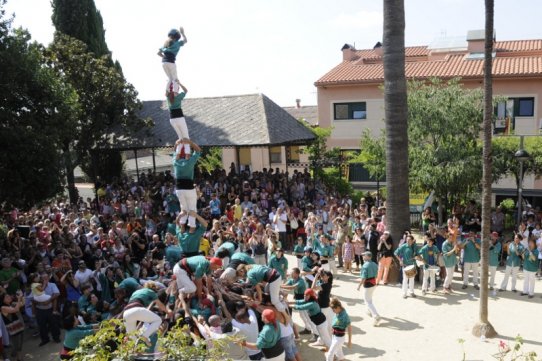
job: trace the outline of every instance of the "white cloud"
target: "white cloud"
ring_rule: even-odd
[[[383,13],[380,11],[365,11],[363,10],[358,12],[349,14],[341,14],[334,17],[330,21],[332,25],[347,28],[366,29],[371,28],[382,27],[383,21]]]

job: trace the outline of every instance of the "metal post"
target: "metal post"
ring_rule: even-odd
[[[156,166],[155,153],[155,149],[153,146],[152,150],[152,154],[153,168],[153,173],[156,174]]]
[[[136,170],[137,180],[139,184],[139,171],[138,164],[137,149],[134,149],[135,162]]]
[[[518,162],[520,163],[519,178],[518,199],[518,209],[517,222],[518,228],[521,223],[522,215],[522,197],[523,177],[523,159]]]

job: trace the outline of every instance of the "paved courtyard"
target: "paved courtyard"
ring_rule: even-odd
[[[456,361],[463,360],[463,348],[467,354],[465,360],[492,360],[492,355],[497,353],[500,340],[507,342],[513,347],[514,339],[519,333],[524,339],[524,351],[536,351],[542,361],[542,335],[540,325],[540,319],[542,311],[542,281],[538,280],[535,287],[536,296],[532,300],[511,291],[500,292],[489,300],[490,320],[499,334],[496,338],[484,341],[471,335],[471,329],[477,319],[479,299],[478,292],[471,286],[465,290],[460,290],[460,275],[456,272],[453,285],[455,294],[446,295],[442,293],[422,295],[416,284],[417,298],[403,299],[400,288],[396,286],[379,286],[374,295],[375,306],[382,317],[381,325],[374,328],[372,320],[366,313],[366,309],[361,300],[362,292],[357,290],[357,276],[339,273],[339,280],[335,280],[332,293],[340,298],[346,306],[353,323],[353,344],[351,349],[344,349],[347,360],[371,359],[378,360],[429,360]],[[25,359],[45,361],[58,359],[58,352],[60,345],[52,343],[41,348],[37,347],[40,338],[33,338],[27,333],[24,345]],[[308,361],[324,360],[323,352],[308,345],[309,336],[303,336],[300,344],[303,360]],[[503,275],[503,268],[497,273],[497,281],[501,282]],[[517,287],[520,291],[523,283],[521,272]],[[299,325],[301,321],[296,313],[293,317]],[[291,265],[295,264],[295,258],[288,256]],[[464,345],[459,344],[458,339],[465,339]]]

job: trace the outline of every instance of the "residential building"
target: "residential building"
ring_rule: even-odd
[[[364,129],[369,128],[374,136],[379,136],[384,126],[384,103],[382,86],[384,78],[382,57],[383,53],[382,44],[378,43],[373,49],[356,50],[352,45],[345,44],[342,49],[342,62],[328,72],[315,82],[318,95],[318,114],[319,126],[334,128],[328,143],[330,147],[338,146],[346,150],[359,149],[360,137]],[[494,41],[493,86],[494,94],[506,97],[508,101],[498,105],[494,131],[496,135],[507,134],[539,136],[542,125],[542,39],[532,40]],[[460,78],[465,87],[472,88],[481,87],[483,82],[484,30],[468,31],[467,37],[441,38],[425,46],[412,46],[405,49],[406,62],[405,69],[407,78],[420,80],[436,77],[444,79]],[[542,196],[542,179],[538,180],[530,174],[524,181],[524,194],[528,197]],[[494,184],[494,194],[511,196],[516,194],[516,186],[511,177]],[[362,175],[353,181],[369,181],[366,172],[353,172]]]

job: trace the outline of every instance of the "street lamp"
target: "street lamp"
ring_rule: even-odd
[[[523,178],[524,174],[523,169],[523,163],[529,160],[530,156],[528,152],[523,148],[523,142],[524,138],[521,135],[520,140],[519,150],[513,155],[519,163],[520,167],[519,172],[518,195],[518,208],[517,223],[519,228],[522,217],[522,196]]]

